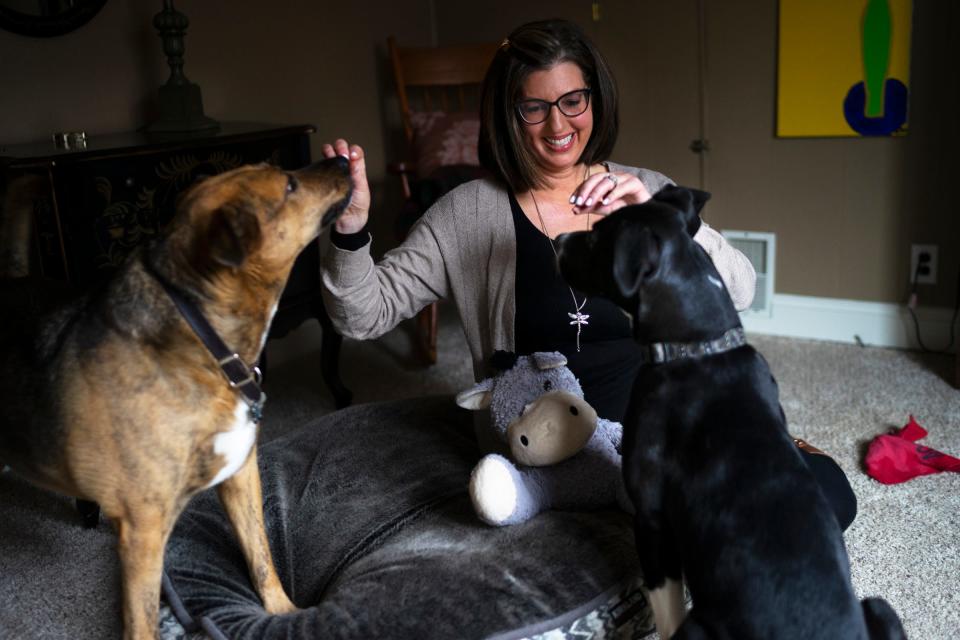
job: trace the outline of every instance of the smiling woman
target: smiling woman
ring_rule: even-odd
[[[107,0],[74,0],[70,2],[63,0],[0,0],[0,28],[25,36],[38,37],[51,37],[66,34],[84,25],[96,15]]]
[[[370,237],[365,228],[371,210],[363,148],[342,138],[323,147],[324,155],[349,157],[354,183],[354,198],[331,232],[322,270],[327,308],[341,331],[355,339],[375,338],[442,297],[455,301],[467,335],[478,380],[487,376],[488,359],[497,349],[527,354],[536,351],[562,351],[583,385],[585,396],[601,416],[614,421],[624,412],[631,380],[639,364],[627,320],[620,311],[600,298],[587,300],[563,282],[556,270],[552,239],[560,233],[589,229],[593,223],[623,206],[642,203],[672,180],[655,171],[618,164],[608,159],[616,143],[619,122],[616,83],[607,62],[578,25],[558,19],[522,24],[502,40],[488,66],[481,89],[478,159],[490,177],[463,183],[427,210],[400,245],[376,264],[369,251]],[[749,306],[756,278],[751,263],[705,223],[696,237],[718,265],[726,287],[742,307]]]
[[[526,147],[541,179],[561,181],[573,171],[578,181],[588,174],[588,167],[581,164],[581,159],[592,135],[594,123],[593,111],[589,107],[589,89],[585,89],[586,80],[580,67],[572,61],[562,61],[549,68],[531,71],[520,89],[522,98],[516,104],[517,113],[525,124],[521,129],[521,134],[526,143]]]

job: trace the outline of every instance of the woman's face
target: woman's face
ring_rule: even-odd
[[[593,116],[592,101],[583,113],[573,117],[564,115],[556,105],[550,107],[546,120],[538,124],[528,124],[521,119],[519,123],[526,143],[545,173],[564,173],[576,165],[592,134]],[[581,69],[574,62],[564,61],[548,69],[531,72],[523,85],[520,100],[536,99],[552,102],[573,91],[587,88]]]

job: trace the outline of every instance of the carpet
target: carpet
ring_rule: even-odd
[[[960,473],[925,476],[900,485],[882,485],[869,478],[861,466],[865,444],[878,434],[904,425],[911,413],[931,433],[922,443],[952,455],[960,455],[960,392],[947,381],[952,372],[953,357],[835,343],[750,335],[749,340],[766,356],[779,383],[782,403],[793,434],[830,453],[847,473],[859,501],[859,514],[845,536],[851,563],[853,583],[859,596],[878,595],[887,599],[902,617],[909,637],[927,640],[950,640],[960,636]],[[118,566],[113,550],[115,536],[105,521],[95,530],[82,530],[71,500],[32,487],[5,471],[0,476],[0,637],[5,639],[94,640],[120,636]],[[364,342],[345,341],[341,357],[344,382],[354,393],[355,404],[461,391],[473,382],[469,355],[451,305],[442,305],[437,366],[423,367],[412,355],[412,325],[405,323],[379,340]],[[271,367],[264,384],[268,397],[261,440],[269,441],[335,408],[319,374],[318,327],[310,324],[268,345]]]

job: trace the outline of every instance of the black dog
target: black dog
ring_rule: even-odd
[[[709,194],[670,186],[645,204],[624,208],[598,223],[592,231],[560,236],[559,267],[567,282],[584,293],[609,297],[633,317],[634,338],[647,348],[647,359],[636,380],[624,425],[623,462],[626,486],[636,508],[635,532],[641,570],[661,638],[772,638],[778,640],[906,638],[899,619],[887,602],[876,598],[858,602],[851,585],[848,561],[838,521],[788,433],[776,385],[764,358],[744,341],[740,319],[708,254],[691,238],[700,226],[699,211]],[[694,606],[684,620],[681,573],[685,576]]]

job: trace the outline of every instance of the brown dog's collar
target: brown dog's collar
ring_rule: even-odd
[[[232,388],[240,392],[241,396],[248,405],[251,420],[255,423],[260,422],[266,397],[259,384],[262,376],[258,367],[249,367],[239,355],[228,347],[203,315],[200,309],[176,287],[147,264],[147,269],[161,285],[184,319],[214,358]]]
[[[736,327],[725,332],[720,337],[710,341],[683,343],[670,343],[666,342],[641,345],[641,363],[646,364],[660,364],[671,361],[689,358],[696,358],[725,352],[738,348],[747,344],[745,333],[742,327]]]

